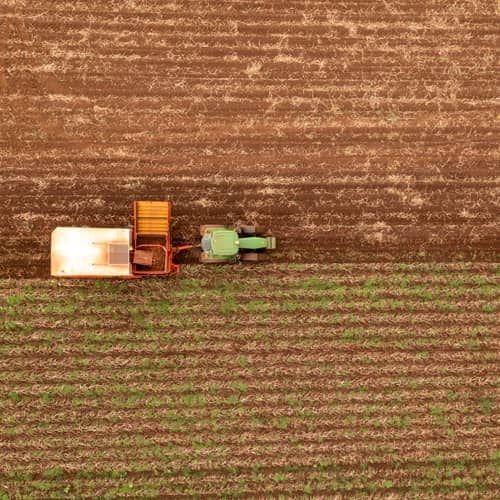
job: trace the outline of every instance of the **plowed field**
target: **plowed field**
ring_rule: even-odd
[[[444,497],[497,496],[500,441],[498,431],[498,285],[495,265],[278,265],[227,268],[186,266],[183,279],[132,282],[11,280],[0,283],[0,300],[4,321],[0,341],[0,409],[3,424],[0,436],[0,490],[15,495],[93,497],[126,495],[232,494],[271,495],[434,494]]]
[[[494,0],[454,2],[418,1],[194,1],[190,2],[6,0],[0,8],[0,191],[4,207],[0,229],[2,274],[17,277],[47,277],[49,238],[54,225],[127,226],[133,199],[171,198],[174,204],[175,231],[180,242],[194,240],[200,223],[254,221],[269,225],[281,243],[277,261],[321,262],[463,260],[495,261],[498,240],[499,158],[499,49],[500,17]]]
[[[5,0],[0,3],[0,347],[0,498],[207,496],[434,496],[450,498],[498,498],[500,447],[498,412],[499,379],[498,262],[500,178],[499,11],[495,0],[433,1],[219,0],[215,1],[103,0]],[[129,226],[133,200],[167,198],[173,200],[175,242],[197,242],[199,224],[247,222],[265,224],[279,240],[272,264],[201,268],[187,252],[181,278],[126,282],[48,280],[50,232],[57,226]]]

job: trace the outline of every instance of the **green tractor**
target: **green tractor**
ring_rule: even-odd
[[[214,264],[234,262],[238,260],[245,262],[257,262],[261,257],[263,251],[276,249],[276,238],[272,236],[267,236],[265,228],[257,225],[238,225],[233,228],[222,225],[204,225],[200,227],[201,243],[201,251],[200,262],[206,264]]]

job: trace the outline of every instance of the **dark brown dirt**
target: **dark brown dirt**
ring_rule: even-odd
[[[56,225],[125,226],[131,223],[131,204],[134,199],[172,199],[174,206],[174,234],[177,242],[197,241],[197,227],[203,223],[259,222],[268,226],[278,238],[277,262],[347,262],[459,260],[498,260],[499,134],[498,74],[495,57],[500,23],[495,3],[375,2],[252,2],[196,3],[130,2],[118,11],[116,2],[9,2],[1,8],[0,59],[0,185],[4,214],[0,230],[0,274],[11,277],[47,277],[49,273],[49,239]],[[195,261],[188,252],[180,260]]]

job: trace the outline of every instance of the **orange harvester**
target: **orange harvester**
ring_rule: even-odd
[[[133,205],[134,217],[134,227],[133,231],[134,245],[134,254],[132,266],[133,275],[173,275],[179,271],[180,266],[173,262],[174,255],[182,250],[192,248],[193,244],[177,247],[172,247],[172,242],[170,228],[172,203],[168,201],[134,201]]]
[[[133,228],[97,228],[59,227],[54,230],[51,237],[51,275],[57,277],[71,277],[76,278],[93,277],[138,278],[149,275],[175,275],[181,267],[173,261],[174,255],[181,250],[192,248],[193,244],[173,248],[170,229],[171,215],[171,201],[134,201],[133,206],[134,221]]]

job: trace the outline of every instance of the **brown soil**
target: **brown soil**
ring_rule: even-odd
[[[131,202],[135,199],[172,199],[174,206],[174,236],[177,243],[198,241],[197,227],[204,223],[258,222],[267,225],[278,238],[275,262],[350,262],[456,260],[497,261],[499,176],[498,74],[494,61],[499,22],[493,2],[442,5],[431,2],[383,2],[369,9],[364,1],[345,4],[322,2],[227,2],[224,8],[204,1],[195,5],[130,2],[118,11],[115,2],[48,2],[40,0],[23,7],[23,2],[8,2],[2,8],[0,82],[0,190],[4,204],[0,256],[1,275],[12,277],[47,277],[49,272],[49,243],[51,230],[57,225],[124,226],[131,224]],[[195,261],[195,255],[185,252],[181,261]]]

